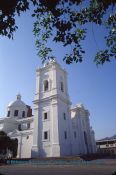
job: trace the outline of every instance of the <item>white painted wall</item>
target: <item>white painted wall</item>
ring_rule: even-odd
[[[90,115],[88,111],[88,110],[85,109],[83,105],[78,105],[71,110],[72,126],[72,131],[76,130],[77,128],[78,138],[78,147],[79,147],[78,151],[80,151],[77,153],[81,154],[86,154],[93,153],[97,152],[95,150],[95,140],[94,135],[91,131],[89,115]],[[77,152],[76,153],[76,149],[77,145],[76,140],[73,139],[73,144],[72,144],[73,152],[74,156]],[[84,131],[86,134],[87,144],[84,137],[84,136]]]
[[[69,108],[70,102],[68,97],[67,82],[67,78],[66,71],[61,68],[57,63],[53,62],[44,67],[37,70],[36,87],[36,92],[34,104],[35,104],[35,121],[36,119],[34,130],[34,138],[32,152],[32,156],[38,155],[41,156],[51,156],[70,155],[71,153],[71,148],[70,143],[71,145],[70,136],[70,127],[68,127],[70,122],[70,118],[69,113],[70,113]],[[44,81],[48,79],[49,85],[48,91],[44,92]],[[47,141],[43,140],[43,135],[44,131],[48,131],[49,133],[49,138]],[[43,113],[48,110],[49,118],[47,121],[43,121]],[[66,113],[67,119],[64,124],[64,125],[61,124],[65,121],[63,121],[63,115],[64,111]],[[64,140],[64,133],[65,129],[67,132],[67,138],[68,139]],[[61,82],[63,82],[63,93],[61,90]],[[36,155],[35,153],[35,148],[37,151]],[[64,146],[65,144],[66,148],[64,150]]]
[[[83,105],[77,105],[71,109],[71,104],[68,93],[67,78],[67,74],[65,70],[61,68],[59,64],[53,61],[48,64],[42,68],[36,69],[36,91],[34,101],[34,117],[22,118],[22,113],[24,110],[27,117],[27,111],[28,109],[25,103],[21,101],[21,96],[19,95],[17,99],[13,102],[8,105],[7,114],[10,109],[10,117],[6,117],[4,120],[0,120],[1,126],[8,135],[12,138],[18,138],[18,156],[16,156],[20,158],[35,157],[55,157],[71,155],[76,155],[89,153],[96,152],[96,148],[95,139],[94,133],[90,126],[89,112],[85,109]],[[47,79],[49,84],[47,91],[44,91],[44,83]],[[46,130],[48,133],[48,138],[46,141],[44,138],[44,133]],[[18,110],[19,112],[17,117],[14,117],[14,110]],[[21,124],[22,131],[18,131],[18,125]],[[44,115],[46,111],[48,119],[44,120]],[[86,132],[87,142],[87,146],[84,136],[84,132]],[[30,127],[31,128],[27,129],[27,123],[30,123]],[[61,85],[61,81],[63,84],[63,90],[62,92]],[[65,131],[67,136],[65,139]],[[64,112],[66,117],[64,119]]]

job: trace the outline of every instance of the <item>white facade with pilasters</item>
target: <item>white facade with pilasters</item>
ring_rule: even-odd
[[[34,116],[32,116],[30,107],[23,102],[20,95],[18,95],[16,100],[8,105],[7,114],[5,118],[0,119],[0,130],[4,130],[11,138],[18,138],[18,151],[17,157],[21,158],[26,157],[55,157],[75,155],[95,153],[96,152],[96,148],[94,132],[90,126],[89,111],[85,109],[83,105],[79,104],[72,108],[71,107],[71,103],[69,98],[67,80],[67,73],[55,60],[51,60],[43,67],[36,70],[36,91],[34,101],[33,100],[34,106]]]
[[[67,85],[67,74],[65,70],[61,68],[59,64],[58,64],[54,61],[50,61],[49,64],[42,68],[38,69],[37,68],[36,75],[37,79],[36,80],[36,93],[34,101],[35,120],[34,123],[35,124],[34,131],[34,144],[32,150],[32,156],[42,156],[55,157],[63,155],[71,155],[71,149],[70,126],[71,122],[70,113],[70,104],[71,104],[69,99]],[[66,118],[65,122],[64,120],[64,114]],[[68,138],[64,139],[64,134],[66,138],[67,137]],[[67,146],[67,149],[65,149],[65,146]]]
[[[85,109],[83,105],[78,105],[71,109],[71,104],[68,93],[67,78],[67,72],[63,69],[61,67],[56,61],[52,60],[42,68],[37,69],[36,74],[36,92],[34,102],[34,131],[32,153],[32,157],[52,157],[72,155],[87,154],[96,152],[95,144],[92,143],[95,142],[90,125],[89,116],[89,112]]]

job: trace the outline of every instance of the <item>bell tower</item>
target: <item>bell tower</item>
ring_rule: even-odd
[[[45,66],[36,70],[36,92],[34,100],[34,134],[32,152],[32,157],[55,157],[60,156],[71,155],[71,140],[70,131],[71,127],[70,125],[71,121],[70,110],[70,105],[71,105],[68,93],[67,78],[67,72],[54,60],[50,60],[49,62],[44,65]]]

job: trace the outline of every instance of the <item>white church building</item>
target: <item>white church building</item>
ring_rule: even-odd
[[[50,157],[71,156],[95,153],[96,151],[96,146],[94,132],[91,127],[89,118],[90,114],[88,110],[81,104],[76,105],[75,107],[71,108],[71,104],[68,92],[67,79],[67,74],[66,70],[61,67],[55,60],[51,60],[40,68],[36,69],[36,91],[34,101],[34,115],[32,115],[32,111],[31,107],[25,104],[21,99],[21,95],[19,93],[16,97],[16,100],[12,102],[8,105],[5,117],[0,118],[0,129],[7,133],[11,138],[18,138],[18,144],[17,157],[20,158],[43,157]]]

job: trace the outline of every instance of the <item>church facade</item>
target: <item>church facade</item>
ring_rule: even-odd
[[[36,91],[34,101],[33,100],[34,106],[34,116],[32,115],[32,111],[31,107],[25,104],[21,99],[21,95],[18,93],[16,100],[8,105],[6,115],[4,118],[0,118],[0,130],[4,131],[12,138],[18,138],[18,145],[17,158],[44,157],[50,157],[71,156],[95,153],[96,151],[96,145],[94,132],[90,126],[89,111],[85,109],[83,105],[79,104],[72,108],[71,109],[71,104],[68,92],[67,79],[67,73],[55,60],[51,60],[41,68],[36,70]]]

